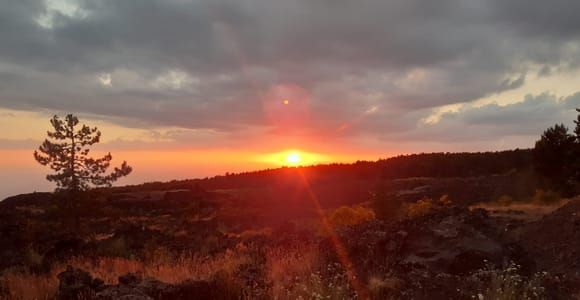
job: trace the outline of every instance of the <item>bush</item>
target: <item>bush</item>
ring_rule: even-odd
[[[423,199],[418,201],[414,203],[409,204],[406,209],[406,214],[409,218],[413,218],[420,217],[426,215],[431,212],[432,209],[434,204],[433,205],[433,200],[429,198],[425,198]]]
[[[449,206],[453,204],[453,202],[447,194],[443,195],[442,195],[437,203],[443,206]]]
[[[328,217],[328,221],[335,226],[354,225],[362,223],[371,220],[375,218],[375,212],[370,209],[360,206],[341,206],[330,213]]]

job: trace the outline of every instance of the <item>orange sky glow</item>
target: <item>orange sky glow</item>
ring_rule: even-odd
[[[491,151],[532,147],[543,129],[560,122],[572,127],[580,101],[578,86],[580,47],[574,13],[548,19],[542,6],[534,6],[522,17],[520,9],[506,9],[503,0],[476,6],[469,4],[432,10],[435,14],[425,14],[423,7],[382,1],[333,3],[332,9],[315,1],[247,3],[233,0],[221,5],[209,5],[203,1],[160,1],[152,15],[149,1],[113,1],[114,5],[90,5],[84,1],[48,0],[31,5],[26,1],[13,1],[6,5],[6,47],[0,49],[0,129],[0,177],[0,200],[7,195],[55,188],[43,178],[50,170],[35,163],[31,153],[44,141],[52,115],[77,114],[82,124],[98,127],[103,136],[95,151],[110,151],[117,163],[125,159],[135,170],[116,184],[202,177],[280,167],[380,159],[401,154],[428,152]]]
[[[336,162],[353,162],[362,158],[356,155],[324,154],[297,149],[284,149],[280,151],[267,153],[254,151],[227,149],[219,149],[161,150],[119,150],[111,149],[113,157],[112,166],[119,165],[124,159],[135,169],[130,176],[121,179],[116,185],[133,184],[154,181],[168,181],[173,180],[210,177],[216,175],[222,175],[227,172],[232,173],[241,172],[286,166],[303,166]],[[44,180],[45,175],[50,171],[37,163],[32,156],[33,148],[29,149],[0,149],[0,170],[10,170],[10,172],[0,172],[0,180],[6,184],[0,195],[1,198],[23,190],[36,191],[49,191],[54,188],[53,184]],[[96,157],[106,152],[100,151],[90,152]]]

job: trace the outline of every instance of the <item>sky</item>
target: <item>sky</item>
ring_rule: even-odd
[[[544,129],[558,122],[571,126],[580,100],[580,0],[452,0],[430,1],[406,0],[120,0],[0,0],[0,127],[0,198],[11,194],[55,188],[43,179],[48,171],[34,161],[31,153],[44,140],[51,116],[75,113],[83,123],[99,127],[104,137],[96,149],[96,154],[112,151],[115,164],[127,159],[135,172],[118,184],[200,177],[282,166],[289,153],[300,153],[303,163],[346,162],[377,159],[403,153],[449,151],[482,151],[532,147]]]

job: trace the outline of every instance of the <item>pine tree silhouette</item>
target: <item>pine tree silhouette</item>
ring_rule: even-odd
[[[115,167],[112,173],[106,174],[108,168],[109,168],[112,157],[110,153],[100,158],[95,159],[88,156],[90,151],[88,147],[100,141],[101,133],[96,127],[91,128],[83,124],[80,128],[77,128],[79,121],[77,117],[69,113],[63,121],[56,114],[50,121],[54,131],[47,131],[48,137],[34,154],[35,159],[43,166],[48,166],[56,173],[45,176],[48,181],[56,182],[58,191],[66,190],[73,191],[88,190],[91,186],[111,186],[112,182],[131,173],[132,169],[124,160],[120,168]]]

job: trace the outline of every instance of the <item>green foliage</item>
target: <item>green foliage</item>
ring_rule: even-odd
[[[69,114],[63,120],[55,115],[50,121],[54,131],[47,132],[48,137],[34,154],[35,159],[43,166],[49,166],[55,173],[46,176],[47,180],[52,181],[57,183],[57,190],[69,190],[76,191],[89,189],[90,185],[99,186],[111,186],[111,183],[122,177],[131,173],[132,169],[124,160],[120,168],[115,167],[113,172],[105,174],[110,165],[112,157],[110,153],[100,158],[95,159],[88,156],[90,150],[88,147],[100,141],[101,134],[96,127],[91,128],[85,125],[83,125],[78,129],[79,121],[76,116]]]

